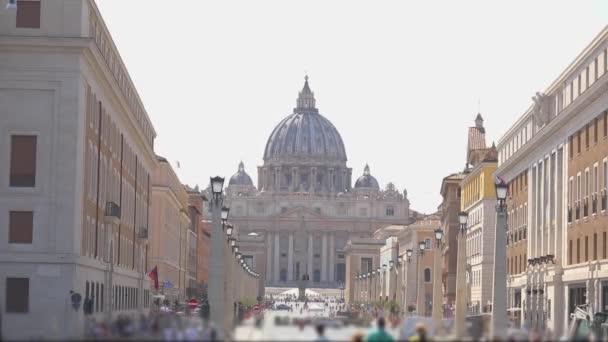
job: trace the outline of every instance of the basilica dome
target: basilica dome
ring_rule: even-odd
[[[229,181],[229,185],[236,185],[253,186],[253,183],[250,177],[245,171],[243,162],[241,161],[239,164],[237,173],[232,176]]]
[[[375,177],[371,175],[369,166],[366,164],[363,175],[359,177],[355,183],[355,188],[368,188],[379,189],[379,184]]]
[[[306,77],[304,86],[298,97],[297,106],[292,113],[279,122],[272,132],[267,142],[264,155],[264,162],[283,161],[292,161],[297,158],[308,157],[341,163],[345,163],[347,159],[344,145],[340,134],[331,122],[320,114],[315,106],[314,94],[310,89],[308,82],[308,77]]]

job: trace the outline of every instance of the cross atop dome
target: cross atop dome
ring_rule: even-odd
[[[312,113],[319,113],[315,105],[315,101],[314,94],[311,90],[308,81],[309,78],[308,75],[305,75],[305,83],[302,89],[299,94],[297,101],[297,106],[294,110],[294,113],[299,113],[303,114]]]

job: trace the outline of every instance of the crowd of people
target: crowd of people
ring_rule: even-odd
[[[172,313],[150,313],[148,316],[142,315],[136,320],[129,316],[120,316],[109,324],[104,321],[97,322],[93,320],[87,321],[87,327],[85,334],[87,339],[98,340],[115,340],[120,339],[172,341],[214,341],[218,339],[218,335],[217,330],[212,323],[208,324],[203,320],[195,316],[183,316]]]

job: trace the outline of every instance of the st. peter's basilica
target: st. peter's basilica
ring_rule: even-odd
[[[371,173],[369,165],[365,165],[363,174],[352,184],[352,169],[347,166],[346,150],[339,132],[329,120],[320,114],[315,105],[315,98],[306,77],[305,84],[298,97],[296,108],[273,129],[267,141],[263,159],[263,165],[258,167],[257,189],[242,162],[238,166],[238,171],[230,178],[226,193],[226,199],[230,206],[230,220],[238,231],[244,255],[256,270],[264,271],[268,286],[295,286],[302,275],[309,274],[313,287],[334,287],[345,281],[345,269],[344,248],[351,237],[371,237],[375,230],[392,225],[400,225],[410,223],[415,212],[411,212],[406,190],[399,192],[392,183],[388,183],[385,189],[381,189],[377,180]],[[247,255],[247,241],[253,242],[257,240],[263,248],[251,249]]]

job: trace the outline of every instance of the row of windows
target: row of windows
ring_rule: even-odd
[[[589,251],[590,251],[589,244],[589,235],[584,236],[582,243],[585,245],[581,249],[581,238],[577,238],[576,240],[572,239],[569,240],[568,257],[568,264],[575,264],[591,260],[598,260],[598,258],[607,259],[607,232],[603,232],[601,237],[602,241],[601,255],[599,252],[598,247],[598,233],[593,233],[591,242],[593,247],[591,251],[592,253],[590,256]]]
[[[518,274],[524,272],[525,269],[527,264],[526,253],[522,254],[524,255],[513,256],[509,258],[507,258],[507,269],[510,275],[511,274]]]
[[[469,279],[471,283],[472,286],[480,286],[481,284],[482,275],[482,271],[480,270],[476,271],[472,271],[471,274],[472,279]]]
[[[131,108],[136,120],[144,135],[147,144],[152,148],[154,141],[154,132],[138,96],[125,68],[116,51],[112,43],[110,36],[106,32],[105,28],[99,19],[91,16],[90,23],[90,33],[102,56],[109,68],[113,74],[116,81]]]
[[[527,190],[528,183],[527,170],[516,176],[510,183],[509,181],[509,186],[508,191],[509,197],[516,196],[522,192]]]
[[[113,310],[136,310],[139,305],[139,289],[137,288],[118,285],[113,285],[112,301],[111,305]],[[86,281],[85,286],[85,301],[92,300],[92,313],[104,312],[104,284],[99,282],[92,282]],[[144,297],[142,302],[144,308],[150,308],[150,290],[144,290],[143,293]]]
[[[483,236],[482,229],[477,229],[467,235],[467,242],[466,240],[467,246],[466,250],[467,254],[467,257],[471,257],[478,256],[482,253],[482,240]]]
[[[563,85],[562,90],[557,95],[557,99],[553,105],[558,113],[568,106],[602,76],[606,73],[608,65],[608,49],[604,49],[598,55],[591,59],[590,63],[577,75],[567,83]],[[531,139],[531,135],[527,134],[529,129],[531,133],[532,124],[530,120],[516,136],[512,137],[508,143],[499,152],[499,166],[509,158],[524,144]],[[580,152],[580,131],[578,137],[578,147]],[[597,140],[597,126],[593,128],[596,133],[594,139]],[[593,124],[597,125],[597,118]],[[570,155],[574,154],[571,148]],[[589,139],[587,134],[586,140]],[[587,146],[589,145],[587,140]]]
[[[524,226],[518,229],[510,230],[507,236],[507,245],[519,242],[527,239],[527,228],[528,227]]]
[[[464,209],[481,198],[482,186],[482,177],[478,176],[466,184],[464,185],[463,192],[463,203],[462,205]]]
[[[589,167],[585,168],[584,173],[578,172],[576,176],[576,183],[574,177],[570,177],[568,183],[568,223],[578,220],[582,217],[587,217],[591,214],[595,214],[599,211],[605,211],[607,206],[606,191],[608,184],[608,159],[604,158],[602,162],[602,180],[600,183],[600,171],[598,162],[593,164],[592,173]]]
[[[602,120],[602,137],[605,139],[608,135],[608,112],[604,112],[601,114],[575,133],[569,136],[569,158],[572,159],[576,156],[581,155],[583,135],[584,135],[584,143],[585,149],[589,149],[591,142],[591,136],[593,136],[593,144],[596,145],[599,140],[599,121]]]
[[[526,143],[531,139],[532,135],[531,133],[533,125],[532,121],[528,121],[524,126],[520,128],[519,132],[514,136],[512,138],[509,142],[505,144],[504,148],[501,149],[498,154],[498,162],[499,166],[514,154]]]
[[[593,59],[591,61],[586,67],[564,87],[562,95],[563,99],[563,108],[565,108],[592,85],[595,81],[605,74],[607,70],[606,68],[608,63],[607,59],[608,55],[606,48],[600,54]]]
[[[523,203],[525,204],[519,206],[512,209],[508,212],[508,230],[517,230],[527,225],[527,220],[528,210],[527,203]]]

